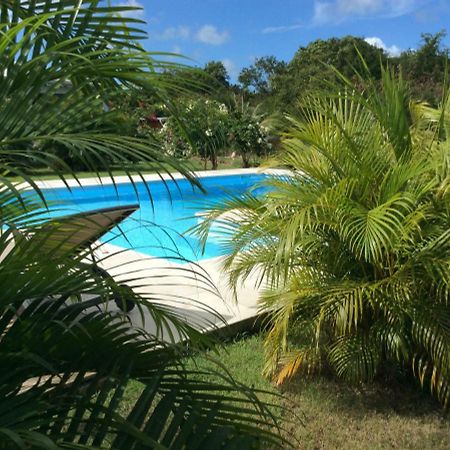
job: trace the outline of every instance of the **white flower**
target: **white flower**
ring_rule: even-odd
[[[263,141],[261,137],[260,136],[257,140],[258,145],[259,144],[262,144]]]
[[[212,130],[208,128],[205,132],[206,136],[211,137],[213,135]]]

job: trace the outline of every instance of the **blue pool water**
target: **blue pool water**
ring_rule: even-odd
[[[201,178],[201,182],[206,194],[195,188],[186,180],[169,181],[163,182],[162,180],[136,183],[134,187],[131,183],[118,183],[116,188],[112,185],[77,187],[70,190],[66,188],[45,189],[44,194],[47,200],[58,204],[58,210],[51,213],[51,216],[62,215],[114,206],[139,203],[140,209],[120,224],[120,230],[116,228],[103,237],[102,241],[126,248],[130,248],[149,255],[168,258],[176,258],[180,256],[189,260],[198,260],[215,257],[222,254],[222,249],[212,233],[202,254],[198,240],[185,232],[196,224],[202,218],[195,215],[212,203],[219,202],[230,195],[238,195],[258,185],[266,176],[262,174],[243,174],[239,175],[213,176]],[[151,194],[150,198],[147,187]]]

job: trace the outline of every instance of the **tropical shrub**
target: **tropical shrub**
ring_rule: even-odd
[[[272,145],[269,141],[269,130],[264,124],[263,117],[258,114],[257,108],[252,108],[248,103],[244,102],[243,98],[239,99],[235,99],[229,115],[230,133],[230,142],[232,146],[242,158],[244,168],[250,167],[251,163],[251,158],[255,156],[260,157],[266,157],[272,149]]]
[[[268,130],[263,123],[263,119],[258,112],[241,98],[234,97],[228,106],[215,100],[204,98],[187,101],[179,107],[180,114],[167,119],[160,133],[153,133],[162,141],[165,152],[169,155],[184,159],[196,155],[203,159],[206,167],[207,160],[211,162],[212,169],[218,169],[218,157],[228,151],[232,150],[242,157],[243,167],[250,167],[252,157],[259,157],[266,156],[273,147],[269,141]]]
[[[260,300],[261,310],[268,314],[266,345],[267,357],[266,372],[280,382],[299,372],[305,374],[328,369],[341,378],[352,382],[371,381],[389,366],[413,374],[422,385],[427,385],[443,404],[448,404],[450,397],[450,149],[447,95],[440,111],[412,102],[405,81],[388,70],[383,70],[381,84],[361,81],[362,92],[352,92],[353,82],[342,77],[348,88],[326,97],[305,99],[298,118],[290,117],[290,129],[273,164],[287,169],[284,174],[271,177],[262,183],[267,194],[248,194],[213,207],[197,231],[204,239],[213,223],[215,233],[222,229],[224,246],[229,254],[224,264],[233,285],[256,273],[266,289]]]
[[[210,161],[214,171],[218,166],[218,156],[223,152],[227,145],[228,139],[228,111],[226,106],[214,100],[200,98],[188,100],[185,103],[178,106],[179,115],[169,117],[161,131],[161,137],[167,154],[180,158],[186,158],[193,155],[197,155],[204,161],[206,169],[207,161]]]
[[[136,19],[124,18],[131,8],[110,6],[95,0],[51,0],[24,2],[20,0],[1,1],[0,17],[0,287],[0,448],[10,449],[117,448],[257,448],[269,443],[280,444],[279,436],[264,426],[273,424],[272,411],[267,404],[259,402],[255,391],[240,385],[218,366],[214,382],[206,382],[202,372],[188,369],[184,366],[185,347],[174,345],[174,335],[188,342],[195,351],[211,344],[163,299],[155,298],[152,277],[143,278],[137,273],[128,274],[120,283],[140,285],[138,293],[98,274],[87,261],[91,251],[76,251],[64,242],[56,246],[52,230],[44,232],[36,218],[36,213],[47,207],[42,192],[28,173],[31,165],[37,163],[49,167],[64,181],[66,172],[76,178],[76,172],[53,149],[71,151],[71,157],[95,171],[110,170],[109,161],[119,161],[126,171],[134,173],[135,161],[153,163],[163,171],[168,167],[180,171],[193,184],[199,183],[182,164],[164,154],[148,140],[124,135],[104,125],[114,112],[102,108],[110,99],[139,87],[148,88],[164,97],[168,82],[160,83],[161,63],[157,62],[136,42],[143,34]],[[107,301],[117,297],[134,302],[155,323],[156,331],[150,333],[129,324],[125,317],[104,307]],[[142,393],[126,415],[119,409],[126,385],[131,379],[142,382]],[[206,276],[188,272],[187,278],[196,278],[213,290]],[[18,227],[34,237],[18,239],[14,231]],[[68,87],[61,95],[61,85]],[[179,298],[179,291],[169,301]],[[24,193],[24,181],[29,189]]]

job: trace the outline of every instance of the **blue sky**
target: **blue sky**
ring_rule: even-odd
[[[134,14],[138,17],[146,20],[149,37],[145,44],[148,50],[181,53],[193,59],[195,64],[201,66],[211,60],[222,60],[234,81],[242,67],[250,65],[256,56],[274,55],[280,59],[290,60],[299,46],[304,46],[315,39],[344,36],[350,34],[369,39],[372,44],[384,47],[389,53],[396,54],[408,48],[417,48],[420,44],[420,33],[425,32],[433,33],[450,26],[450,0],[163,0],[117,0],[116,3],[142,7],[144,11]],[[450,47],[450,37],[446,36],[444,43]]]

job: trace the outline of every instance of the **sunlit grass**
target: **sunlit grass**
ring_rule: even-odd
[[[303,381],[297,380],[284,385],[280,391],[284,397],[282,401],[290,410],[284,421],[288,434],[299,441],[296,448],[308,450],[325,449],[344,449],[348,450],[387,449],[442,450],[447,449],[450,438],[450,423],[449,418],[438,404],[425,393],[420,392],[417,387],[407,383],[375,383],[369,386],[352,386],[324,377],[317,377]],[[210,352],[209,357],[219,360],[239,381],[256,388],[276,392],[277,390],[269,381],[260,375],[264,364],[262,339],[259,335],[228,343],[217,355]],[[139,390],[139,384],[133,382],[127,387],[127,403],[122,404],[123,411],[127,410],[128,405],[132,405]],[[213,366],[200,355],[187,364],[193,369],[197,363],[200,367]]]

